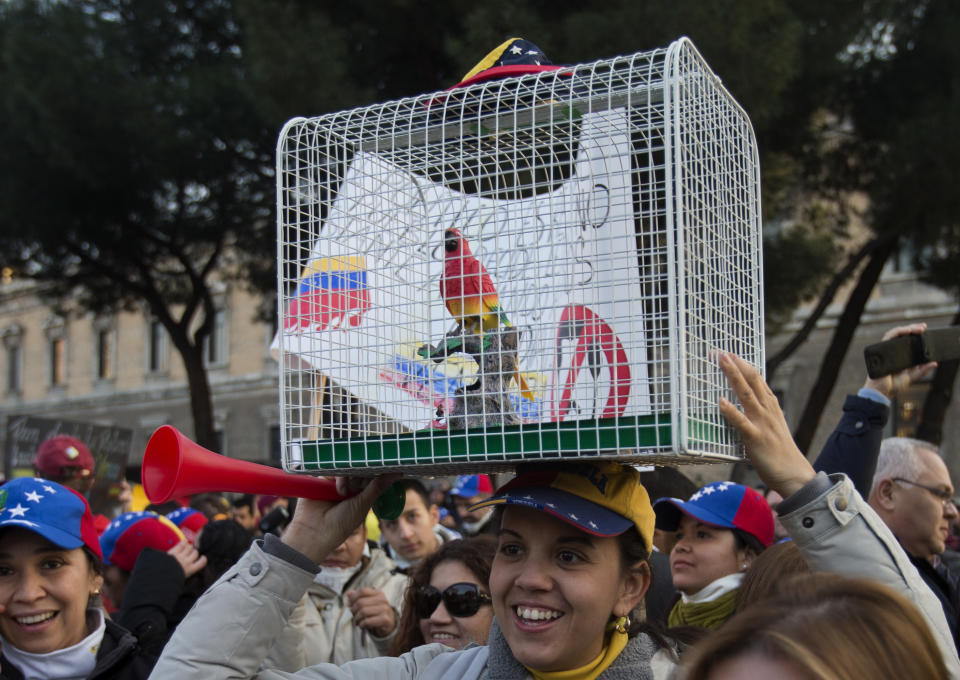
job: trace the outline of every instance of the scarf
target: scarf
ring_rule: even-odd
[[[598,680],[653,680],[653,672],[651,668],[651,660],[657,651],[657,645],[648,635],[640,634],[624,641],[624,646],[621,652],[615,655],[611,654],[611,664],[604,670],[600,671]],[[487,680],[522,680],[529,677],[529,671],[513,655],[500,629],[495,617],[490,630],[488,642],[489,650],[487,662]],[[609,647],[604,653],[610,653]]]
[[[491,520],[495,513],[491,510],[486,513],[486,514],[479,522],[463,522],[462,529],[467,536],[472,536],[477,534]]]
[[[734,573],[716,580],[697,592],[689,596],[681,593],[681,600],[677,602],[669,614],[668,626],[694,626],[714,630],[720,628],[735,612],[739,595],[739,588],[743,578],[743,573]]]
[[[98,609],[92,609],[87,611],[91,632],[85,639],[70,647],[43,654],[30,653],[20,650],[5,640],[3,642],[3,653],[7,660],[21,672],[25,680],[84,680],[94,671],[97,656],[106,628],[103,612]]]
[[[615,626],[611,626],[611,635],[606,641],[599,655],[586,665],[575,669],[560,671],[537,671],[533,669],[527,668],[535,680],[596,680],[613,662],[625,647],[629,638],[626,633],[620,633],[615,630]]]
[[[369,546],[365,544],[360,561],[351,567],[321,567],[321,571],[314,577],[314,582],[319,585],[322,585],[328,588],[338,595],[342,594],[344,588],[351,579],[365,566],[364,557],[369,558],[370,554]]]

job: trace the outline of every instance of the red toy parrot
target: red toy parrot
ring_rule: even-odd
[[[499,303],[498,294],[486,269],[472,253],[468,243],[457,228],[449,228],[444,233],[444,269],[440,284],[440,292],[448,311],[457,320],[461,330],[469,333],[481,332],[501,326],[510,327],[510,323]],[[532,401],[535,397],[518,369],[514,376],[521,390],[521,394]]]

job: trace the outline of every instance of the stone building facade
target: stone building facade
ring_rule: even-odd
[[[59,316],[40,300],[32,283],[4,280],[0,284],[0,368],[3,378],[0,400],[0,438],[5,433],[8,418],[21,415],[57,417],[135,430],[130,465],[138,467],[147,438],[157,426],[169,423],[192,437],[192,423],[185,372],[162,327],[143,312],[123,312],[105,318],[86,315]],[[218,293],[219,311],[217,329],[206,352],[221,452],[234,458],[279,464],[278,366],[268,350],[275,330],[269,324],[253,321],[258,301],[242,288],[223,286]],[[839,417],[845,394],[857,392],[864,379],[863,347],[878,340],[887,328],[913,321],[925,321],[932,327],[949,325],[959,306],[955,297],[920,283],[914,273],[889,267],[873,295],[828,402],[809,453],[815,456]],[[778,371],[773,380],[791,426],[797,422],[842,308],[838,302],[825,314],[806,343]],[[924,382],[896,401],[886,434],[912,435],[928,387]],[[955,480],[960,478],[960,399],[955,399],[945,421],[943,450]],[[805,318],[801,308],[792,322],[766,340],[768,356],[786,343]],[[726,466],[712,466],[693,475],[701,482],[727,475]]]
[[[193,426],[184,367],[161,325],[144,312],[122,312],[101,318],[88,314],[59,315],[42,302],[33,283],[5,279],[0,285],[0,369],[4,378],[0,395],[0,433],[5,433],[9,418],[24,415],[59,418],[135,430],[129,465],[138,467],[148,437],[157,426],[170,423],[192,438]],[[263,462],[279,462],[278,369],[268,350],[274,330],[269,325],[254,320],[257,300],[240,287],[222,286],[217,293],[218,312],[216,329],[204,351],[212,393],[215,423],[221,452],[236,458]]]

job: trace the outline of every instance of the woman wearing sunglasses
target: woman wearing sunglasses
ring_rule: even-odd
[[[492,537],[484,536],[479,538],[447,542],[421,563],[413,573],[404,599],[398,631],[391,647],[391,654],[396,657],[422,644],[438,642],[455,649],[461,649],[471,643],[486,644],[488,632],[493,618],[492,602],[488,586],[491,567],[496,549],[496,542]]]

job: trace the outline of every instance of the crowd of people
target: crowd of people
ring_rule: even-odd
[[[949,471],[936,448],[922,441],[882,437],[891,398],[933,367],[927,364],[866,384],[849,399],[826,446],[812,465],[794,444],[775,396],[755,369],[731,354],[718,359],[740,407],[722,399],[719,409],[739,433],[762,487],[719,481],[697,488],[675,468],[644,470],[612,461],[524,464],[497,490],[488,474],[463,475],[455,480],[378,478],[341,503],[211,493],[106,519],[94,516],[85,498],[93,480],[92,457],[82,442],[63,435],[40,444],[34,477],[13,479],[0,488],[0,678],[454,678],[461,680],[503,678],[859,678],[886,675],[960,679],[958,616],[960,612],[960,556],[951,549],[958,518]],[[371,520],[370,505],[391,482],[405,490],[406,506],[396,519]],[[920,324],[893,329],[887,337],[924,331]]]

